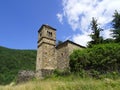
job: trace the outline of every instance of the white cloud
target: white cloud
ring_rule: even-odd
[[[115,10],[120,10],[120,0],[62,0],[63,10],[63,12],[59,14],[57,14],[59,21],[62,22],[63,20],[63,16],[67,21],[69,25],[70,25],[74,32],[77,28],[78,29],[83,33],[82,35],[80,34],[74,36],[73,34],[73,39],[76,43],[78,40],[76,39],[86,36],[86,33],[90,33],[91,32],[89,28],[90,23],[92,18],[93,17],[97,18],[98,21],[103,29],[104,29],[105,26],[109,24],[108,23],[112,20],[112,16]],[[109,33],[111,33],[107,30],[104,31],[104,35],[105,39],[107,36],[108,38],[111,36],[107,34]],[[87,39],[89,38],[84,37]]]
[[[63,24],[63,15],[59,13],[58,12],[57,17],[58,19],[61,24]]]
[[[91,39],[88,35],[90,34],[82,34],[84,35],[76,34],[78,35],[73,35],[73,40],[74,42],[79,44],[83,46],[86,46],[88,41],[91,41]]]
[[[112,36],[112,32],[109,30],[104,30],[102,33],[102,35],[104,39],[111,38]],[[111,30],[112,30],[112,29],[111,28]]]

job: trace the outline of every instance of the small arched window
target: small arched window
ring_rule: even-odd
[[[52,37],[52,32],[47,31],[47,35],[50,37]]]

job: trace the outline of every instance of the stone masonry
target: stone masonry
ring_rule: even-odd
[[[84,47],[77,44],[71,41],[68,40],[64,42],[56,47],[57,55],[57,59],[56,57],[57,63],[57,69],[63,70],[68,69],[69,69],[69,58],[70,54],[74,51],[72,50],[79,49],[83,49]]]
[[[73,51],[73,50],[77,49],[81,49],[86,48],[73,42],[68,40],[62,43],[57,46],[56,45],[56,29],[53,28],[53,27],[46,25],[42,25],[40,29],[38,31],[38,46],[37,53],[36,68],[36,76],[39,77],[43,77],[49,75],[56,69],[64,70],[68,68],[69,68],[69,56]]]

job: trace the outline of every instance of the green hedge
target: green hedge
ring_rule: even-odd
[[[72,72],[78,72],[82,70],[91,71],[97,71],[101,73],[113,72],[114,71],[120,72],[120,44],[116,43],[112,43],[108,44],[102,44],[91,47],[93,48],[89,48],[82,50],[75,50],[70,56],[70,67]]]

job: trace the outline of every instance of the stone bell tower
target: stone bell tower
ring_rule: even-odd
[[[36,75],[39,77],[43,77],[50,74],[50,72],[56,68],[56,64],[57,62],[55,57],[55,53],[56,39],[56,29],[55,29],[50,26],[46,25],[42,25],[40,29],[38,31],[38,45],[37,54],[36,69]]]

